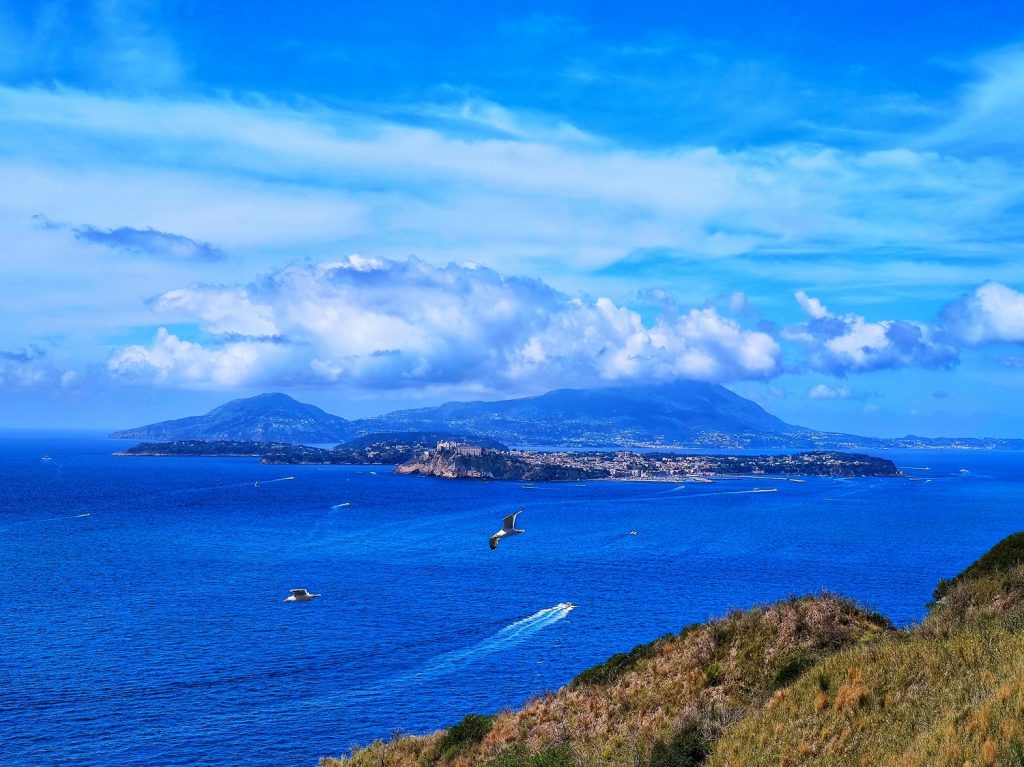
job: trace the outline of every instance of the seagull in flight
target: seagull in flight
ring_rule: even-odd
[[[494,550],[497,548],[499,541],[503,538],[523,533],[526,531],[515,527],[516,518],[524,509],[519,509],[518,511],[505,517],[503,521],[502,528],[490,537],[489,542],[490,549]]]
[[[321,594],[310,593],[307,589],[304,588],[290,589],[290,596],[284,599],[285,602],[307,602],[321,596]]]

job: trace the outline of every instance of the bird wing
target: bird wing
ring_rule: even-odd
[[[508,530],[515,529],[515,525],[516,519],[523,510],[524,509],[520,509],[515,512],[505,517],[503,521],[503,529]]]
[[[293,595],[299,596],[300,595],[304,595],[308,593],[307,589],[303,588],[297,589],[291,589],[290,592]]]

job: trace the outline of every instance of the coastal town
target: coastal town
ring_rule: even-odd
[[[468,444],[440,441],[433,450],[425,450],[420,456],[395,467],[396,473],[439,477],[536,481],[562,481],[604,479],[674,482],[711,482],[715,477],[768,475],[853,477],[858,476],[901,476],[901,471],[889,460],[861,454],[826,451],[816,451],[782,455],[709,455],[660,453],[641,453],[629,451],[592,452],[513,450],[491,450]]]

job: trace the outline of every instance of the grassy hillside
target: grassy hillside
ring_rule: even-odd
[[[729,615],[633,649],[585,672],[561,690],[536,699],[517,711],[490,716],[470,715],[455,726],[432,735],[377,742],[346,757],[321,759],[321,767],[655,767],[787,765],[867,766],[986,765],[1024,767],[1024,534],[1006,540],[948,584],[922,624],[904,632],[893,629],[887,620],[833,594],[801,598]]]

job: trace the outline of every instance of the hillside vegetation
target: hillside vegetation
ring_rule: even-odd
[[[773,605],[734,613],[618,655],[583,673],[561,690],[536,699],[517,711],[488,716],[470,715],[447,731],[375,743],[346,757],[321,759],[321,767],[658,767],[788,765],[925,767],[935,765],[1024,767],[1024,534],[1010,537],[942,588],[924,623],[906,631],[895,630],[886,619],[835,595],[795,598]]]

